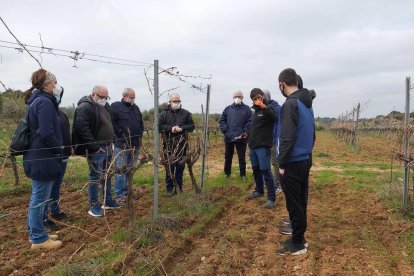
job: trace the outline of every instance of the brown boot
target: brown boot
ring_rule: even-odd
[[[39,244],[32,244],[31,249],[35,250],[40,249],[46,249],[46,250],[50,249],[54,249],[58,248],[62,246],[62,241],[49,239],[44,242]]]
[[[54,234],[49,234],[48,236],[50,237],[48,238],[55,241],[58,240],[58,235]],[[29,237],[29,242],[32,243],[32,241]]]

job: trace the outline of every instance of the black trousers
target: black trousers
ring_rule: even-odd
[[[284,176],[280,176],[281,180],[282,188],[284,192],[286,201],[286,207],[290,218],[293,231],[292,234],[292,241],[296,243],[304,243],[304,235],[307,228],[307,211],[309,178],[310,162],[308,159],[303,161],[289,163],[285,168]]]
[[[224,173],[227,175],[231,175],[232,159],[233,159],[234,151],[234,147],[236,147],[236,149],[238,157],[239,162],[240,176],[245,176],[246,174],[246,157],[245,159],[247,143],[237,142],[225,142],[225,156]]]

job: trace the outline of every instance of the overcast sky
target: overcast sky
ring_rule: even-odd
[[[156,58],[162,68],[176,67],[181,75],[212,77],[208,80],[197,78],[184,78],[189,82],[204,86],[211,82],[211,113],[221,113],[225,106],[231,104],[233,91],[241,89],[245,96],[244,103],[251,104],[249,94],[252,88],[258,87],[271,90],[272,98],[282,104],[284,100],[278,88],[277,77],[280,71],[288,67],[294,68],[303,78],[305,87],[315,89],[317,96],[314,102],[315,117],[337,117],[359,103],[365,106],[362,117],[371,117],[381,114],[387,114],[393,110],[404,111],[405,77],[414,75],[414,0],[391,1],[387,0],[338,0],[334,1],[322,0],[292,1],[268,0],[243,1],[229,0],[193,0],[111,1],[107,0],[91,1],[49,1],[14,0],[2,1],[0,15],[19,40],[30,45],[41,46],[40,34],[45,47],[142,62],[152,64]],[[63,107],[75,103],[84,95],[88,95],[95,84],[107,85],[112,101],[120,99],[123,88],[132,87],[137,93],[136,103],[143,111],[154,106],[144,74],[144,69],[148,70],[148,66],[124,66],[81,59],[75,63],[71,58],[46,54],[32,53],[41,62],[43,67],[56,75],[59,83],[65,88]],[[16,50],[0,47],[0,79],[8,88],[25,90],[30,87],[30,75],[40,67],[27,53],[20,53]],[[205,104],[206,95],[174,77],[163,74],[159,76],[160,92],[179,86],[177,90],[181,95],[183,107],[193,112],[201,112],[201,104]],[[0,21],[0,40],[11,42],[15,41]],[[168,92],[160,97],[160,102],[166,102]],[[149,68],[149,77],[153,79],[153,69]],[[57,54],[74,55],[69,53],[53,51]],[[0,42],[0,46],[16,46]],[[92,56],[84,56],[91,59],[104,59]]]

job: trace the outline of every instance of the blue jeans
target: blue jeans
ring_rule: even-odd
[[[33,244],[37,244],[42,243],[49,239],[47,234],[44,228],[43,224],[45,209],[48,200],[49,200],[52,187],[54,180],[46,181],[42,181],[32,180],[32,190],[31,197],[29,205],[28,217],[28,221],[29,237],[32,240]]]
[[[134,165],[138,160],[138,149],[130,150],[124,150],[123,148],[115,146],[114,152],[114,156],[116,156],[115,162],[115,166],[118,168],[126,166],[127,167]],[[128,194],[127,185],[126,181],[127,179],[125,174],[116,174],[115,177],[115,186],[114,184],[115,195],[118,196],[126,195]]]
[[[111,186],[111,181],[112,180],[108,179],[106,185],[106,191],[105,188],[105,175],[107,167],[112,157],[112,152],[110,148],[102,146],[101,148],[107,152],[92,153],[88,156],[89,160],[89,168],[90,172],[88,189],[89,201],[91,207],[100,205],[98,196],[99,192],[98,184],[101,184],[101,188],[102,198],[105,193],[106,197],[106,203],[110,202],[112,201]]]
[[[52,187],[50,195],[50,200],[52,200],[48,203],[48,207],[45,213],[45,219],[46,217],[47,219],[47,215],[46,213],[49,212],[54,215],[60,214],[60,205],[59,207],[60,199],[60,194],[61,184],[66,171],[67,163],[67,159],[63,160],[62,160],[60,167],[59,175],[57,177],[54,181]]]
[[[177,185],[180,190],[182,189],[183,181],[183,174],[185,166],[185,164],[179,164],[175,163],[170,166],[171,170],[171,173],[172,177],[170,176],[168,168],[168,164],[166,167],[165,165],[166,175],[166,187],[169,192],[173,191],[174,185],[172,178],[173,177],[175,178],[176,182]]]
[[[264,185],[266,185],[267,191],[267,199],[271,201],[275,202],[276,198],[275,193],[275,184],[273,176],[271,170],[270,162],[271,156],[271,152],[270,148],[260,147],[262,148],[256,148],[254,149],[250,148],[250,158],[254,177],[256,186],[255,191],[262,194],[264,193]]]

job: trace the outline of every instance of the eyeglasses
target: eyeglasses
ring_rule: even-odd
[[[110,100],[111,99],[108,95],[107,97],[99,95],[98,93],[94,93],[101,99]]]
[[[175,101],[170,101],[173,103],[181,103],[181,100],[173,100]]]

